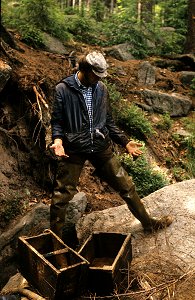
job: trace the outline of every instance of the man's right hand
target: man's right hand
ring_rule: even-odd
[[[53,144],[49,147],[52,149],[53,149],[56,156],[65,157],[69,157],[65,152],[62,141],[61,139],[55,139]]]

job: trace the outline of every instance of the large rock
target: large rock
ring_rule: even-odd
[[[171,117],[183,116],[187,116],[189,112],[192,107],[192,100],[187,96],[182,95],[174,93],[170,94],[166,93],[164,93],[154,90],[145,89],[140,91],[134,92],[140,94],[141,94],[142,97],[147,104],[148,106],[152,108],[154,112],[163,113],[169,113]]]
[[[67,50],[63,44],[60,40],[54,37],[53,37],[47,33],[43,33],[44,40],[44,44],[46,48],[47,51],[53,53],[55,53],[63,55],[68,55],[68,51]]]
[[[156,81],[155,71],[155,67],[152,66],[148,61],[144,61],[139,65],[138,74],[138,81],[140,85],[154,85]]]
[[[167,186],[151,194],[143,199],[144,204],[151,215],[155,217],[159,217],[163,215],[171,214],[173,216],[174,220],[170,227],[165,230],[160,231],[153,234],[145,235],[139,221],[132,215],[125,204],[121,206],[92,213],[82,217],[77,224],[78,235],[81,241],[85,240],[89,234],[96,231],[132,233],[133,239],[133,259],[145,257],[151,258],[152,255],[160,257],[162,260],[166,258],[178,265],[182,269],[187,271],[187,270],[195,267],[195,253],[194,249],[195,241],[195,179],[185,181]]]
[[[195,80],[195,72],[189,71],[182,71],[180,74],[180,79],[183,84],[186,85],[190,86],[191,85],[193,80]],[[194,84],[195,86],[195,81]]]
[[[116,59],[121,61],[125,61],[135,59],[131,53],[132,47],[131,45],[127,43],[122,43],[124,44],[115,45],[111,47],[108,47],[103,49],[106,54],[111,56]]]
[[[1,59],[0,61],[0,92],[2,91],[5,85],[9,79],[12,71],[12,69],[7,63],[2,61]]]

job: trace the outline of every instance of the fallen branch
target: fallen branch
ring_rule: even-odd
[[[14,289],[10,289],[9,292],[4,293],[4,295],[8,294],[12,294],[10,293],[14,294],[18,293],[26,297],[30,300],[46,300],[46,299],[39,295],[34,292],[31,291],[25,288],[12,288]]]
[[[8,295],[13,294],[20,294],[24,296],[30,300],[46,300],[46,299],[34,292],[30,290],[29,289],[29,285],[26,279],[19,273],[18,273],[11,277],[6,285],[0,292],[0,296]]]
[[[47,133],[49,127],[47,119],[48,120],[50,120],[51,116],[50,117],[49,106],[47,103],[44,98],[45,96],[41,89],[42,96],[38,91],[38,90],[36,86],[33,86],[33,90],[35,94],[36,98],[36,102],[37,102],[38,109],[36,109],[36,113],[37,113],[39,119],[35,127],[33,134],[33,139],[34,139],[36,131],[39,125],[40,125],[40,129],[39,127],[37,135],[35,142],[35,144],[37,143],[38,139],[39,136],[42,128],[42,125],[45,126],[46,130]],[[44,109],[45,107],[46,109],[46,110]]]
[[[31,300],[46,300],[46,299],[39,295],[27,289],[19,289],[18,292],[23,295],[25,296]]]
[[[47,103],[41,95],[37,90],[36,86],[33,86],[33,89],[35,93],[36,97],[37,98],[41,101],[46,108],[49,109],[49,107]]]

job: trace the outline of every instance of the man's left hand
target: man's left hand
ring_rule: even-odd
[[[137,157],[143,153],[142,149],[141,151],[140,148],[142,146],[143,146],[142,144],[134,141],[130,141],[126,146],[126,149],[128,153],[132,155]]]

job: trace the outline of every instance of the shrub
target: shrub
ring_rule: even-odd
[[[173,174],[177,182],[179,182],[190,179],[190,177],[186,172],[185,168],[183,168],[179,166],[175,165],[177,166],[174,166],[172,170],[173,172]]]
[[[159,31],[159,29],[156,33],[158,36],[156,46],[156,54],[163,55],[172,53],[170,54],[173,54],[182,53],[185,40],[185,35],[175,32],[167,32]]]
[[[161,120],[156,126],[158,126],[156,127],[162,130],[169,130],[172,126],[173,122],[169,114],[170,113],[166,113],[162,115]]]
[[[144,34],[142,29],[130,19],[128,17],[120,18],[122,17],[116,15],[112,15],[109,19],[105,20],[106,21],[102,23],[104,34],[107,38],[105,43],[101,46],[111,46],[116,44],[125,43],[129,43],[131,46],[131,54],[135,56],[135,58],[139,58],[142,59],[147,56],[148,52],[147,41]]]
[[[41,32],[45,31],[62,40],[62,41],[70,39],[65,25],[65,15],[61,12],[56,3],[51,0],[41,0],[43,1],[35,0],[21,0],[16,7],[12,5],[3,1],[3,23],[8,27],[17,29],[21,35],[21,36],[24,41],[32,46],[38,47],[42,47],[43,43]]]
[[[188,118],[184,118],[184,123],[183,121],[185,128],[189,131],[190,135],[189,136],[185,138],[186,152],[186,168],[192,178],[194,178],[195,176],[195,137],[195,125],[194,118],[195,114],[193,111],[192,119]]]
[[[125,169],[130,176],[132,176],[134,183],[135,181],[137,191],[140,196],[140,197],[144,197],[168,184],[168,181],[165,176],[161,173],[153,170],[151,166],[148,163],[146,159],[143,155],[139,157],[135,160],[129,155],[128,154],[124,154],[120,156],[118,156],[119,159],[122,163]]]
[[[86,16],[83,16],[81,19],[80,15],[75,15],[73,18],[69,19],[68,25],[67,28],[68,32],[70,33],[79,41],[85,42],[89,44],[98,44],[98,39],[99,39],[97,31],[98,26],[95,21],[95,20]]]
[[[22,34],[22,38],[21,40],[25,42],[27,44],[35,48],[44,48],[44,43],[42,34],[40,30],[35,27],[34,27],[31,25],[27,26],[20,26],[19,30]]]
[[[145,116],[144,112],[139,108],[133,104],[130,103],[126,100],[121,98],[121,94],[116,89],[115,85],[110,84],[106,83],[109,92],[110,100],[112,108],[114,118],[119,126],[124,129],[127,133],[139,139],[143,139],[147,136],[150,136],[153,132],[152,126]]]
[[[194,96],[195,94],[195,77],[194,79],[193,77],[192,82],[190,86],[191,91],[191,95]]]
[[[8,225],[10,221],[23,212],[24,207],[23,202],[23,198],[18,195],[13,195],[13,193],[8,194],[10,195],[4,195],[4,199],[1,201],[0,216],[1,221],[0,228],[1,229]]]

